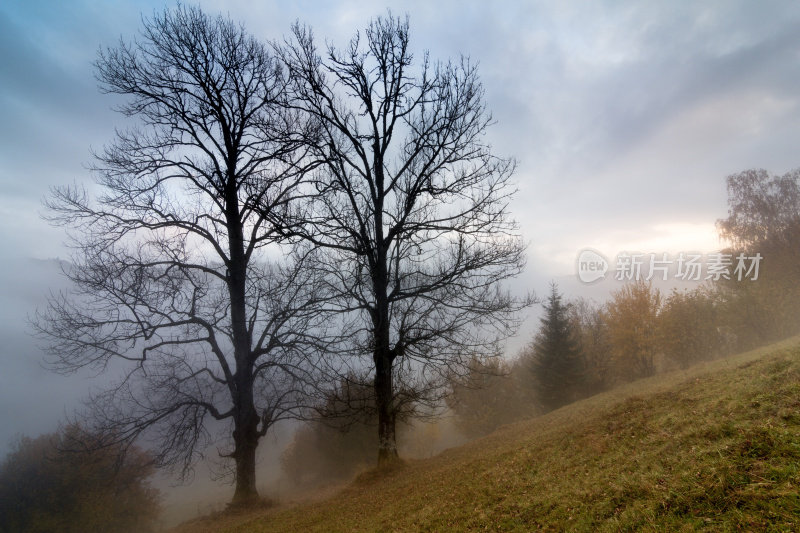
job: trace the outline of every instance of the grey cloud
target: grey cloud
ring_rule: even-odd
[[[727,99],[734,105],[754,90],[785,101],[795,99],[800,78],[800,4],[785,2],[513,2],[502,3],[420,2],[341,2],[334,5],[205,1],[206,10],[227,12],[264,39],[281,38],[295,19],[312,24],[318,37],[341,45],[372,16],[384,14],[389,6],[397,14],[410,13],[413,46],[438,59],[456,58],[462,52],[479,62],[489,107],[497,121],[488,135],[498,154],[519,158],[520,195],[513,205],[527,239],[534,243],[529,269],[520,286],[545,289],[549,269],[559,268],[550,257],[535,257],[568,242],[638,228],[665,218],[711,222],[724,214],[724,176],[742,165],[772,167],[793,164],[800,127],[800,105],[765,121],[765,132],[734,145],[712,146],[700,138],[687,154],[686,139],[665,137],[660,145],[649,145],[674,121],[698,107]],[[109,110],[115,100],[98,93],[90,66],[98,47],[135,36],[141,11],[147,16],[164,2],[84,2],[17,3],[0,6],[0,106],[4,124],[0,130],[0,237],[4,251],[0,274],[7,295],[11,286],[34,291],[58,282],[49,270],[43,272],[7,257],[33,254],[44,258],[62,253],[47,242],[60,234],[36,218],[40,199],[50,185],[89,178],[84,168],[90,144],[97,147],[111,138],[114,126],[125,126],[122,118]],[[86,383],[49,375],[32,362],[41,356],[24,331],[24,315],[39,299],[30,292],[0,298],[4,344],[0,358],[6,369],[0,377],[0,414],[6,422],[2,431],[33,431],[36,419],[42,432],[85,390]],[[34,389],[42,388],[52,395],[42,401]],[[10,435],[0,433],[0,444]]]

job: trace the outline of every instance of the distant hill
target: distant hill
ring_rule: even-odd
[[[324,501],[193,521],[176,529],[175,533],[225,532],[258,533],[285,531],[567,531],[667,531],[800,530],[800,337],[778,344],[677,372],[649,378],[579,402],[534,419],[507,426],[489,436],[426,460],[410,462],[390,472],[364,474],[338,493]]]

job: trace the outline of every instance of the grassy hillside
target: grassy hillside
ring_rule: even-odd
[[[489,436],[428,460],[411,462],[393,472],[365,474],[335,496],[320,502],[195,522],[179,528],[180,533],[215,531],[254,533],[285,531],[493,531],[567,530],[584,531],[652,530],[666,531],[800,530],[800,338],[777,345],[643,381],[571,405],[542,417],[506,427]]]

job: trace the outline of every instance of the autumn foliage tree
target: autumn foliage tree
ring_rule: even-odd
[[[783,175],[774,175],[763,169],[752,169],[727,176],[726,181],[728,196],[728,218],[717,220],[717,227],[721,236],[735,247],[744,248],[769,242],[781,243],[788,247],[793,243],[793,230],[800,222],[800,169],[793,170]]]
[[[155,530],[159,509],[159,493],[149,485],[149,478],[154,472],[152,458],[137,447],[123,451],[119,445],[104,447],[93,446],[94,441],[106,441],[104,437],[89,434],[77,425],[69,425],[58,432],[34,438],[21,437],[0,465],[0,530],[11,533],[43,533],[47,532],[80,533],[94,532],[115,533],[144,533]]]
[[[705,288],[700,288],[690,291],[673,290],[664,300],[658,319],[658,345],[668,359],[674,361],[683,369],[694,363],[715,358],[722,355],[726,346],[724,333],[720,329],[721,321],[718,303],[712,290]]]
[[[456,428],[467,438],[476,438],[489,434],[501,425],[507,424],[536,412],[530,403],[531,395],[527,395],[528,388],[523,380],[529,377],[527,366],[523,373],[522,365],[516,361],[509,363],[499,357],[484,362],[476,359],[468,365],[468,373],[464,375],[453,375],[450,384],[451,391],[446,400],[446,404],[455,417]]]
[[[625,284],[622,288],[612,293],[612,297],[606,306],[606,320],[608,327],[608,339],[610,344],[613,363],[616,375],[625,380],[631,380],[654,375],[656,371],[656,358],[658,351],[658,316],[662,303],[660,291],[648,282],[638,281]]]
[[[781,175],[774,175],[762,169],[752,169],[728,176],[726,181],[728,193],[728,217],[717,221],[720,236],[731,245],[727,251],[734,261],[741,253],[748,257],[761,256],[757,280],[747,279],[741,280],[734,276],[717,284],[719,298],[724,302],[724,320],[737,335],[739,345],[746,348],[780,339],[800,332],[800,257],[800,168]]]
[[[576,338],[584,372],[583,381],[583,395],[590,395],[600,392],[611,386],[614,376],[614,371],[612,363],[612,354],[606,312],[602,306],[585,299],[577,299],[569,303],[569,315]]]

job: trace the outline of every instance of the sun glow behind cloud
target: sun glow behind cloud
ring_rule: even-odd
[[[537,267],[546,270],[550,274],[555,276],[573,274],[576,256],[582,249],[589,248],[595,249],[610,259],[622,252],[654,253],[659,254],[666,253],[673,257],[681,252],[694,252],[706,254],[720,250],[725,245],[720,240],[714,223],[662,222],[648,227],[634,224],[629,229],[608,231],[592,237],[581,239],[576,236],[561,242],[556,246],[554,242],[531,244],[529,253]]]
[[[607,253],[614,255],[622,251],[636,251],[646,253],[668,253],[672,254],[693,251],[707,253],[719,250],[721,246],[714,223],[701,223],[671,222],[658,224],[648,228],[637,228],[611,236],[611,239],[604,245],[608,246]]]

